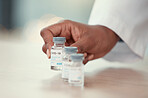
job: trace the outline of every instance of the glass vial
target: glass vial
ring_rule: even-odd
[[[63,60],[62,73],[62,77],[64,81],[68,81],[69,73],[70,62],[71,63],[70,57],[72,54],[76,54],[77,52],[77,47],[65,47],[64,50]]]
[[[65,37],[53,37],[54,46],[52,46],[51,51],[51,69],[54,70],[61,70],[62,69],[62,65],[63,51],[65,44]]]
[[[84,66],[82,62],[83,62],[83,54],[72,54],[71,57],[71,63],[69,73],[69,80],[68,81],[71,86],[79,86],[83,87],[84,85]]]

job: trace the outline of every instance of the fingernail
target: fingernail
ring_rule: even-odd
[[[84,58],[87,57],[87,53],[84,53]]]
[[[50,58],[50,55],[49,50],[48,48],[46,53],[48,58]]]
[[[49,44],[46,45],[47,50],[51,48],[52,46]]]
[[[87,59],[90,60],[91,60],[95,57],[94,56],[92,53],[91,55],[89,55]]]
[[[83,63],[84,65],[89,61],[87,59],[84,59]]]

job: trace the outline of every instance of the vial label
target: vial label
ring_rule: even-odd
[[[55,50],[51,49],[51,66],[62,66],[62,50]]]
[[[65,62],[67,61],[63,62],[62,74],[62,78],[68,79],[69,75],[69,70],[70,62]]]
[[[74,67],[70,69],[69,74],[70,72],[69,77],[69,83],[72,84],[83,84],[84,81],[82,80],[84,79],[83,76],[83,72],[81,67]]]

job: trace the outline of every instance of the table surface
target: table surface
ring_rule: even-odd
[[[102,59],[95,60],[88,63],[85,67],[85,85],[83,89],[81,89],[78,87],[72,87],[67,84],[69,83],[64,82],[61,78],[61,72],[49,70],[50,62],[45,55],[41,52],[41,45],[36,43],[8,42],[4,41],[0,41],[0,98],[148,98],[148,59],[147,57],[142,61],[131,64],[124,64],[116,62],[109,62]]]

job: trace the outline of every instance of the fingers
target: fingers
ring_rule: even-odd
[[[86,58],[88,61],[95,59],[94,58],[94,54],[88,54]]]
[[[45,43],[42,48],[42,51],[46,54],[47,49]]]
[[[69,26],[69,21],[68,20],[64,20],[64,21],[57,24],[55,24],[51,26],[47,27],[40,31],[42,32],[40,33],[45,43],[45,46],[44,44],[42,51],[43,49],[43,51],[45,54],[48,48],[50,52],[51,46],[53,46],[53,37],[60,36],[66,37],[66,38],[70,36],[71,35],[67,35],[67,31],[69,33],[67,29]]]
[[[53,35],[51,31],[46,28],[41,31],[41,35],[45,43],[42,48],[43,51],[46,55],[47,53],[47,49],[50,50],[53,45]],[[48,52],[48,58],[50,58],[50,52]]]
[[[88,43],[86,38],[82,38],[80,39],[71,45],[71,46],[79,48],[78,49],[78,53],[83,53],[85,52],[89,49],[90,45],[88,48],[88,44],[90,43]]]
[[[51,56],[50,52],[51,54],[50,50],[51,52],[51,47],[53,46],[49,45],[48,44],[49,48],[47,49],[45,45],[45,43],[42,48],[42,50],[47,56],[49,59]]]
[[[45,45],[43,47],[43,52],[46,53],[46,52],[49,47],[49,45],[53,45],[53,34],[48,28],[44,28],[41,32],[41,35],[45,43]]]
[[[87,56],[87,53],[84,53],[84,58],[88,57]]]
[[[51,56],[51,54],[49,53],[51,53],[49,49],[48,48],[46,53],[48,58],[52,57]]]
[[[43,51],[46,55],[47,53],[47,48],[48,50],[48,58],[50,58],[50,50],[54,43],[53,42],[53,38],[54,36],[58,36],[60,34],[61,30],[62,29],[61,24],[57,24],[44,28],[45,29],[41,30],[41,33],[40,33],[45,43],[42,48]]]
[[[89,61],[94,59],[94,54],[87,54],[87,55],[84,60],[83,63],[85,64]]]
[[[48,46],[46,49],[46,54],[49,59],[51,56],[51,49],[53,45],[51,44],[46,45]]]
[[[86,52],[90,49],[90,48],[92,44],[91,41],[88,41],[88,38],[84,37],[80,39],[76,42],[71,45],[71,46],[79,48],[78,49],[78,53],[84,53],[84,59],[83,63],[85,64],[89,61],[94,59],[94,54],[90,54]]]

